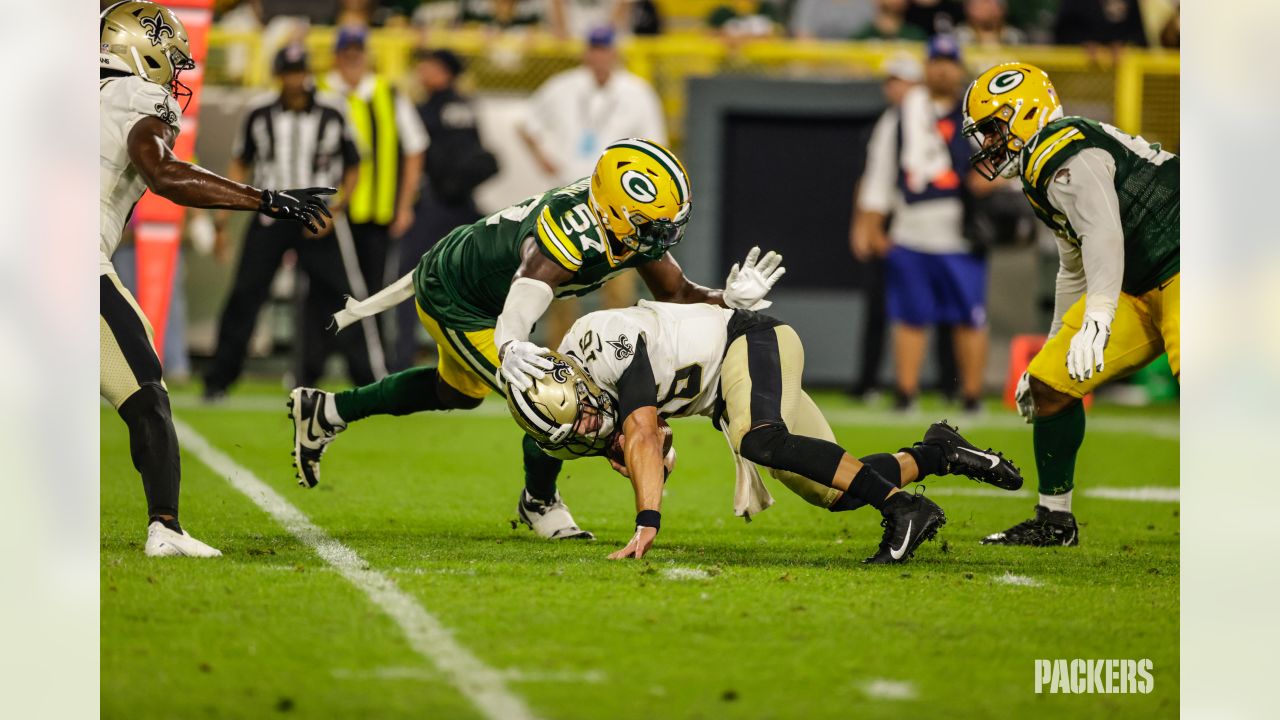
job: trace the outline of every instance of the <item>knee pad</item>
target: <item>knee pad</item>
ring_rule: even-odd
[[[773,422],[752,429],[744,435],[739,446],[739,452],[746,459],[769,468],[793,473],[830,487],[845,452],[839,445],[825,440],[791,433],[783,422]]]
[[[778,456],[787,454],[784,449],[790,434],[785,425],[780,422],[774,422],[753,428],[743,435],[740,445],[739,452],[745,458],[757,464],[772,468],[788,469],[778,464]]]
[[[171,422],[172,416],[167,390],[160,384],[155,382],[147,382],[141,384],[139,388],[122,403],[118,411],[128,426],[133,426],[139,423],[145,423],[148,418],[158,419],[166,423]]]

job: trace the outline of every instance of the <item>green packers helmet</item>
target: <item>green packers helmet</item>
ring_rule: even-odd
[[[520,391],[508,386],[507,402],[509,410],[519,426],[546,451],[557,457],[596,455],[603,453],[615,428],[616,412],[613,399],[597,385],[579,363],[571,357],[552,351],[543,355],[554,364],[543,378],[534,380],[530,389]]]
[[[110,6],[100,15],[100,68],[121,71],[170,88],[171,93],[178,99],[190,98],[190,90],[178,80],[180,72],[195,68],[186,31],[182,23],[172,10],[153,2],[127,0]]]

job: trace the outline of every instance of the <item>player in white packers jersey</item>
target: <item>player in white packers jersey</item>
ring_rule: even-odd
[[[801,387],[804,357],[801,342],[792,327],[761,313],[702,305],[680,305],[642,301],[637,307],[591,313],[576,321],[552,359],[555,367],[526,391],[510,390],[507,403],[518,423],[548,452],[580,455],[609,454],[614,467],[631,478],[636,498],[636,533],[629,543],[610,558],[642,557],[651,547],[660,525],[660,504],[667,466],[660,418],[705,415],[723,429],[736,456],[769,469],[771,475],[812,504],[839,512],[869,504],[883,512],[885,531],[877,553],[865,561],[872,564],[906,562],[921,543],[933,537],[946,520],[942,509],[922,495],[899,492],[905,485],[931,474],[959,474],[1009,490],[1021,488],[1022,478],[1016,466],[991,450],[979,450],[944,422],[932,424],[921,441],[894,454],[882,453],[856,458],[839,446],[822,412]],[[756,513],[769,505],[767,500],[754,502]]]
[[[133,207],[147,189],[182,206],[259,211],[272,217],[301,222],[313,231],[324,226],[328,211],[321,196],[334,193],[332,187],[272,192],[237,183],[178,159],[171,150],[180,128],[181,111],[176,100],[191,93],[177,80],[181,72],[194,67],[186,32],[175,13],[159,4],[135,1],[115,3],[100,14],[100,394],[114,406],[129,428],[131,457],[143,480],[149,514],[146,555],[217,557],[221,552],[188,535],[177,521],[181,461],[167,393],[151,338],[151,326],[116,275],[111,259]]]

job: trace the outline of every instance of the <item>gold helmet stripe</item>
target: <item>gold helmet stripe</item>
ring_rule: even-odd
[[[1078,129],[1069,127],[1052,134],[1032,152],[1024,172],[1026,178],[1033,186],[1037,183],[1042,169],[1049,159],[1071,143],[1084,139],[1082,134]]]
[[[664,148],[658,145],[639,138],[629,138],[612,143],[609,147],[626,147],[638,150],[652,157],[668,171],[676,181],[678,203],[682,204],[686,202],[690,195],[687,176],[678,160]]]

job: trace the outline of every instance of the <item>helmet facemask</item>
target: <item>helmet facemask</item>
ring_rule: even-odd
[[[618,238],[621,243],[631,250],[650,260],[659,259],[682,240],[688,220],[690,207],[687,202],[677,215],[670,220],[662,219],[648,219],[643,214],[630,212],[627,208],[621,208],[625,218],[634,228],[634,232],[630,235]]]
[[[962,131],[965,136],[971,138],[978,144],[979,148],[970,158],[970,163],[975,170],[990,182],[999,176],[1010,177],[1016,172],[1018,156],[1025,142],[1012,133],[1009,123],[1011,118],[1015,117],[1022,104],[1019,100],[1016,108],[1004,104],[994,113],[979,121],[966,123]]]

